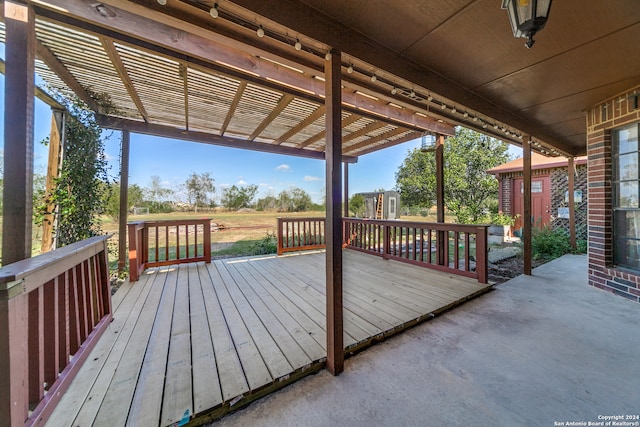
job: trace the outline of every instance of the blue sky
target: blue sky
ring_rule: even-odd
[[[136,134],[131,134],[129,183],[149,187],[151,175],[159,176],[164,186],[180,192],[181,186],[192,172],[200,173],[209,172],[215,180],[216,197],[219,201],[223,188],[233,185],[254,184],[259,186],[258,198],[271,194],[277,195],[283,190],[296,186],[305,190],[315,202],[322,202],[324,195],[325,182],[324,161],[300,158],[168,139]],[[361,156],[357,163],[349,166],[349,191],[351,195],[358,192],[372,191],[382,188],[389,190],[395,186],[395,173],[408,152],[420,144],[419,139],[377,152]],[[49,107],[36,98],[35,119],[34,172],[45,175],[48,148],[39,143],[49,134],[51,115]],[[116,179],[119,173],[120,133],[109,131],[106,150],[111,175]],[[4,76],[0,76],[0,117],[4,116]],[[0,120],[0,133],[4,150],[4,120]],[[514,146],[511,151],[516,154],[522,151]]]

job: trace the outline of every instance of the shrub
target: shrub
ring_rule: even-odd
[[[554,230],[549,227],[544,227],[539,229],[537,228],[533,230],[532,241],[532,250],[534,259],[551,260],[572,252],[568,234],[565,230]]]
[[[267,232],[264,238],[256,242],[251,250],[251,255],[259,255],[277,253],[277,236],[273,233]]]

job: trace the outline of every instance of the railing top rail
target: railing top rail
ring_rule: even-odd
[[[128,225],[145,226],[152,226],[175,225],[183,225],[204,224],[211,221],[211,218],[203,218],[199,219],[187,219],[165,220],[159,220],[143,221],[129,222]]]
[[[314,221],[325,220],[325,217],[279,217],[276,219],[280,220],[285,221]]]
[[[105,241],[112,237],[108,235],[102,235],[89,238],[37,256],[19,261],[0,268],[0,299],[9,299],[42,286],[45,282],[79,264],[105,249]]]
[[[416,221],[392,220],[364,219],[366,218],[343,218],[343,221],[363,222],[384,225],[411,227],[422,228],[427,228],[435,230],[450,231],[474,232],[479,228],[488,228],[490,225],[465,224],[443,223],[426,222]]]

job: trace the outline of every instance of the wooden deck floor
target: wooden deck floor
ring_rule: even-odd
[[[325,327],[324,252],[276,256],[229,259],[148,270],[136,284],[125,283],[113,297],[114,320],[92,353],[49,421],[50,426],[181,425],[196,416],[197,423],[221,416],[323,367],[326,359]],[[355,351],[488,290],[488,286],[473,280],[379,258],[349,250],[344,253],[344,339],[347,353]]]

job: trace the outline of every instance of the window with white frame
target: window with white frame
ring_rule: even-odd
[[[640,155],[638,137],[640,124],[638,123],[612,131],[613,154],[612,158],[613,176],[614,244],[614,263],[619,266],[640,270],[640,179],[639,175]]]

